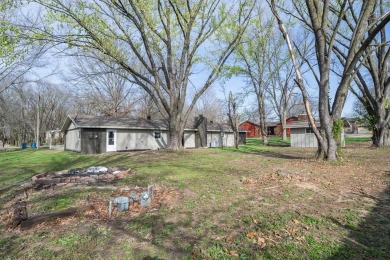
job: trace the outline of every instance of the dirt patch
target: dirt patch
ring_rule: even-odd
[[[153,189],[153,197],[150,203],[147,207],[142,207],[139,201],[131,201],[129,206],[129,210],[124,211],[120,212],[117,207],[113,207],[111,218],[109,215],[108,204],[109,197],[108,199],[107,196],[103,196],[97,193],[89,195],[87,199],[88,203],[94,208],[84,213],[85,216],[91,218],[95,219],[108,220],[113,220],[119,216],[124,217],[133,217],[137,216],[142,213],[158,211],[162,205],[168,205],[172,199],[172,198],[176,197],[179,192],[171,188],[163,187],[165,186],[156,185]],[[120,190],[114,192],[110,197],[112,198],[120,196],[130,196],[131,191],[126,191]]]
[[[87,245],[84,250],[101,258],[109,258],[120,252],[122,258],[141,259],[145,257],[162,256],[168,260],[192,255],[199,258],[220,259],[235,255],[245,256],[249,259],[262,258],[262,252],[282,258],[326,258],[335,253],[329,250],[342,250],[344,246],[351,246],[354,253],[345,253],[351,258],[360,259],[360,248],[370,248],[369,252],[389,252],[387,248],[380,248],[377,237],[381,237],[383,245],[390,245],[388,238],[382,235],[389,230],[390,208],[390,170],[390,149],[371,149],[360,145],[343,149],[344,160],[334,163],[313,160],[314,149],[273,148],[272,153],[234,153],[211,151],[193,152],[187,151],[179,157],[174,153],[144,153],[139,157],[151,167],[163,167],[154,171],[159,182],[155,189],[155,199],[149,207],[141,207],[138,203],[130,204],[130,211],[120,212],[114,209],[112,218],[108,218],[108,200],[123,193],[117,183],[112,186],[82,186],[71,188],[69,192],[80,193],[89,188],[87,195],[73,202],[78,206],[93,205],[92,209],[74,216],[40,224],[30,231],[6,230],[6,235],[32,238],[35,234],[50,232],[55,238],[65,236],[64,243],[69,239],[81,239]],[[196,163],[196,172],[189,178],[181,179],[179,175],[170,174],[178,167],[190,167],[194,156],[204,156],[215,154],[227,157],[220,165],[215,162],[204,168]],[[36,199],[41,199],[41,204],[58,195],[67,188],[61,187],[53,190],[40,191]],[[92,241],[97,241],[106,231],[113,236],[95,248]],[[90,229],[100,232],[94,239],[88,240]],[[181,188],[175,183],[169,181],[171,177],[179,179]],[[129,256],[122,253],[126,247],[130,247]],[[285,247],[294,246],[293,251],[286,252]],[[151,174],[147,167],[142,174]],[[80,236],[69,236],[70,231]],[[160,166],[152,166],[156,160]],[[131,176],[135,181],[139,176]],[[41,252],[33,252],[38,257]],[[329,255],[316,255],[325,252]],[[169,174],[167,178],[161,172]],[[221,167],[224,173],[218,172]],[[60,255],[65,252],[55,252]]]
[[[86,220],[88,219],[96,221],[113,221],[119,217],[124,218],[135,217],[141,214],[149,212],[156,212],[164,205],[169,207],[176,199],[182,197],[182,192],[177,189],[170,188],[159,185],[154,185],[152,198],[149,206],[142,207],[139,201],[131,201],[129,209],[120,213],[117,207],[113,207],[111,218],[109,215],[109,201],[118,196],[130,196],[130,190],[125,190],[115,187],[106,186],[94,187],[99,190],[106,189],[105,193],[94,191],[88,192],[88,195],[70,206],[76,206],[81,209],[78,213],[71,216],[61,217],[55,218],[36,225],[31,230],[41,231],[48,228],[51,229],[57,226],[68,226],[73,220],[75,225],[81,217]],[[23,200],[19,197],[8,202],[2,211],[1,218],[3,225],[11,230],[18,226],[22,221],[29,220],[25,217],[15,224],[15,215],[19,214],[19,207],[15,207],[22,201],[27,212],[31,211],[37,201],[28,201],[28,198],[23,198]],[[43,190],[39,191],[39,197],[44,197],[55,198],[62,198],[61,192],[70,188],[61,186],[55,189]],[[82,191],[83,187],[73,187],[75,193]],[[29,216],[38,217],[40,216],[39,212],[34,211],[33,215],[29,214]],[[107,190],[113,190],[109,196]]]

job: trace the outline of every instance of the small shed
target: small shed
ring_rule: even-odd
[[[310,125],[307,115],[298,115],[298,117],[296,121],[289,121],[291,122],[287,123],[287,127],[290,129],[290,134],[291,140],[290,138],[291,147],[318,147],[318,142]],[[315,122],[317,128],[320,128],[320,124],[317,120],[317,122]]]
[[[102,116],[78,115],[69,115],[66,120],[61,130],[64,134],[64,149],[72,151],[80,152],[84,154],[92,154],[119,151],[148,150],[163,149],[169,146],[169,131],[167,120],[162,119],[130,118],[122,118]],[[210,122],[203,116],[199,116],[190,124],[186,125],[182,139],[183,148],[213,147],[234,146],[234,135],[229,125]],[[241,143],[245,143],[245,131],[240,131]]]
[[[291,147],[318,147],[318,144],[317,139],[314,134],[311,127],[306,124],[302,125],[298,125],[297,123],[291,123],[293,124],[289,126],[291,130],[291,135],[290,133],[291,141]]]
[[[291,147],[314,148],[318,147],[318,143],[317,139],[309,122],[307,115],[299,115],[297,121],[293,121],[287,124],[291,131]],[[345,148],[345,139],[344,132],[341,132],[341,146]],[[321,127],[320,122],[316,119],[315,124],[318,129]]]

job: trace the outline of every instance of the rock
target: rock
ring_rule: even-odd
[[[95,178],[89,178],[89,183],[97,183],[98,180]]]
[[[53,178],[52,181],[53,184],[57,184],[61,183],[61,178]]]
[[[63,170],[56,173],[59,175],[68,174],[68,170]]]
[[[92,178],[88,177],[83,177],[81,178],[80,179],[80,183],[85,184],[89,184],[87,183],[92,182]]]
[[[89,167],[87,170],[88,173],[104,173],[108,172],[108,168],[106,167],[101,166],[97,166],[95,167]]]
[[[112,174],[106,174],[106,179],[109,180],[114,180],[115,178],[116,177]]]
[[[68,174],[74,174],[72,175],[76,174],[79,174],[84,171],[83,170],[83,169],[78,168],[76,169],[70,169],[68,172]]]
[[[52,184],[52,179],[38,179],[34,182],[37,184],[50,185]]]

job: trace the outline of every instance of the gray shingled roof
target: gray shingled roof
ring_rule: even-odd
[[[124,118],[120,117],[98,116],[79,115],[72,117],[72,121],[77,127],[84,128],[119,128],[128,129],[126,128],[135,129],[168,129],[168,125],[166,120],[150,120],[143,118]]]
[[[164,119],[159,119],[157,120],[153,119],[151,120],[143,118],[128,118],[101,116],[79,115],[68,115],[67,119],[62,127],[62,131],[66,131],[70,123],[74,123],[77,128],[102,128],[125,129],[153,129],[168,130],[168,121]],[[232,132],[231,127],[227,124],[222,124],[211,122],[207,122],[207,127],[208,131],[217,131]],[[190,130],[196,131],[197,130],[194,126],[194,122],[189,120],[185,129]]]
[[[291,123],[286,124],[286,128],[306,128],[310,127],[308,121],[292,121],[294,122],[289,122]],[[318,129],[320,126],[320,122],[316,121],[315,120],[315,124]]]

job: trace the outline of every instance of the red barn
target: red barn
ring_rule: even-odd
[[[245,121],[239,125],[239,128],[242,129],[246,131],[246,137],[249,138],[261,138],[261,132],[260,125],[254,123],[249,121]]]
[[[249,138],[261,138],[262,136],[261,132],[260,125],[254,123],[249,121],[245,121],[239,125],[239,128],[244,130],[248,132],[246,132],[246,137]],[[267,125],[267,132],[269,136],[282,136],[282,127],[281,123],[272,122],[268,122]],[[286,120],[286,127],[288,127],[288,123],[295,121],[299,120],[298,119],[297,117],[291,117],[287,119]],[[287,134],[288,138],[290,136],[291,132],[290,128],[286,129]]]

